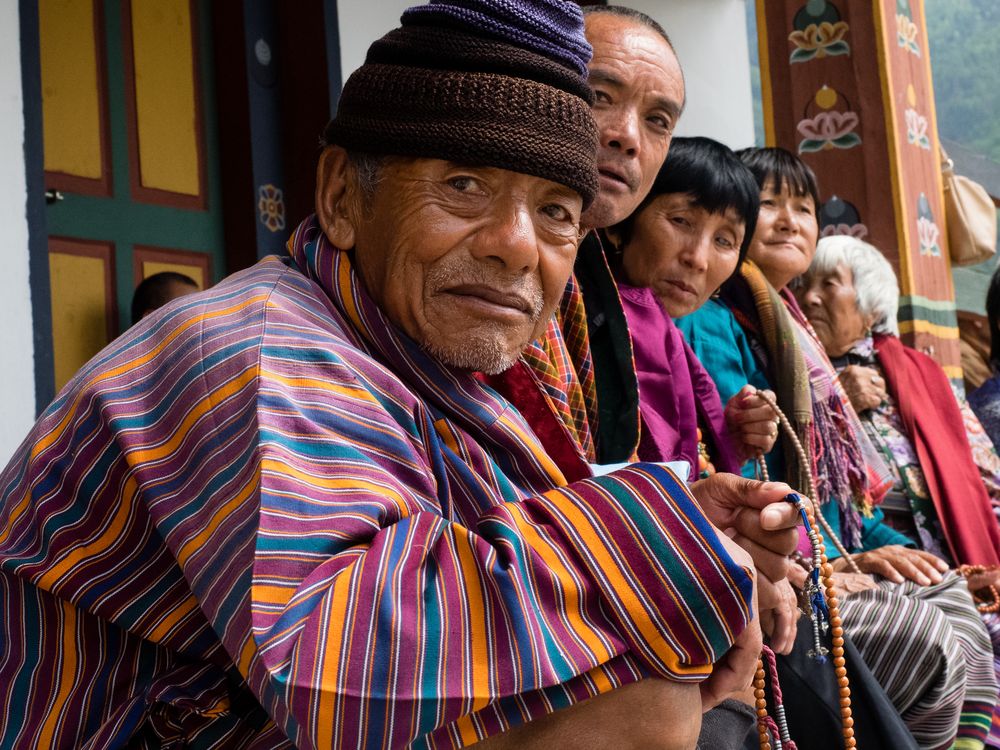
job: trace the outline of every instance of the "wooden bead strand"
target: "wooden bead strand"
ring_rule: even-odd
[[[814,646],[809,655],[824,662],[828,653],[832,656],[835,677],[838,683],[842,733],[845,750],[856,750],[857,745],[853,727],[850,686],[844,655],[844,630],[833,578],[833,569],[827,558],[824,540],[820,524],[853,571],[860,572],[849,554],[819,512],[816,487],[808,456],[793,428],[774,400],[766,392],[758,391],[757,395],[761,396],[777,413],[780,423],[791,442],[810,482],[808,500],[796,494],[787,496],[786,500],[796,505],[803,517],[810,542],[813,570],[807,581],[810,606],[814,627]],[[761,750],[771,750],[768,722],[774,723],[766,714],[766,703],[763,698],[764,670],[762,661],[758,660],[757,678],[754,682]],[[828,628],[831,636],[831,648],[829,652],[822,644],[818,631]],[[763,457],[759,454],[757,463],[766,481],[767,472]],[[1000,610],[1000,592],[995,599]]]
[[[991,584],[975,592],[972,592],[978,611],[984,614],[988,614],[1000,612],[1000,591],[995,584]],[[994,570],[982,565],[972,565],[964,564],[957,567],[957,572],[967,579],[975,575],[979,575]],[[991,596],[987,599],[981,596],[980,592],[988,589]]]

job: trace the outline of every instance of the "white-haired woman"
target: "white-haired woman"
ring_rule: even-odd
[[[890,518],[905,524],[924,549],[956,564],[992,563],[1000,553],[1000,529],[996,514],[1000,506],[1000,460],[971,410],[953,390],[943,370],[929,357],[900,343],[897,316],[899,294],[897,281],[891,265],[873,245],[848,235],[822,238],[798,293],[800,304],[833,363],[854,406],[894,474],[897,503]]]

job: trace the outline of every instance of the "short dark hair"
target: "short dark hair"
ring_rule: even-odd
[[[750,170],[754,177],[760,190],[771,180],[779,193],[787,185],[794,195],[812,197],[818,213],[820,205],[818,185],[815,175],[811,168],[795,155],[785,149],[778,147],[754,147],[741,150],[736,154]]]
[[[670,194],[686,194],[692,197],[695,205],[711,213],[724,213],[732,208],[743,220],[746,228],[739,252],[739,263],[745,258],[755,230],[759,209],[760,191],[752,173],[729,147],[712,139],[704,137],[677,137],[672,140],[666,160],[657,175],[649,193],[632,215],[608,230],[609,234],[616,235],[624,248],[630,239],[635,219],[659,196]]]
[[[600,14],[613,15],[629,19],[654,31],[662,37],[676,56],[676,51],[672,42],[664,28],[655,20],[643,12],[627,7],[615,5],[589,5],[581,7],[584,16]]]
[[[991,365],[994,371],[1000,371],[1000,330],[997,329],[1000,325],[1000,267],[992,274],[986,298],[986,311],[989,323],[991,347],[990,352]]]
[[[154,274],[146,278],[136,287],[131,304],[131,317],[133,325],[139,322],[145,314],[162,306],[172,299],[168,294],[168,290],[171,284],[183,284],[198,288],[198,284],[186,274],[169,271]]]

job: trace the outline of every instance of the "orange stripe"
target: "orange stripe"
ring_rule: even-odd
[[[396,506],[401,518],[409,517],[410,513],[408,505],[402,495],[388,487],[357,477],[342,478],[317,476],[309,474],[290,464],[282,462],[274,458],[264,458],[262,462],[262,473],[268,472],[282,475],[286,478],[291,477],[313,487],[321,487],[331,489],[347,489],[366,490],[387,500],[391,500]]]
[[[63,707],[69,699],[76,681],[77,655],[76,632],[76,621],[77,615],[75,607],[70,603],[60,600],[63,615],[60,674],[60,687],[48,708],[45,721],[39,732],[39,748],[55,746],[55,731],[57,723],[63,715]]]
[[[252,634],[247,637],[242,649],[238,662],[238,668],[241,674],[248,679],[252,661],[257,652],[255,640]]]
[[[316,733],[316,746],[321,747],[332,747],[334,743],[334,730],[338,692],[338,681],[340,674],[341,649],[344,641],[344,633],[347,623],[346,610],[350,598],[351,578],[351,569],[345,569],[339,573],[334,583],[332,591],[328,591],[323,598],[330,600],[331,610],[326,626],[325,650],[318,655],[319,689],[316,704],[316,715],[318,719]],[[351,720],[356,717],[347,717]]]
[[[141,448],[130,452],[126,455],[131,466],[140,465],[156,462],[176,451],[195,423],[224,400],[241,390],[256,378],[258,373],[256,365],[252,365],[235,378],[228,381],[221,387],[209,393],[188,412],[183,421],[177,428],[167,443],[151,448]]]
[[[470,672],[472,688],[472,698],[471,711],[478,711],[490,703],[490,651],[486,636],[487,630],[485,604],[479,583],[483,576],[476,559],[472,546],[471,532],[457,525],[452,527],[455,533],[457,558],[462,579],[467,582],[463,589],[463,594],[468,608],[470,652],[466,663]]]
[[[603,664],[590,670],[587,674],[594,683],[598,695],[612,691],[616,686],[610,680],[604,668]]]
[[[159,354],[175,339],[191,327],[205,320],[230,314],[266,299],[266,295],[257,295],[244,300],[236,305],[186,320],[174,330],[157,346],[138,359],[132,360],[116,368],[102,372],[96,375],[83,386],[78,387],[74,401],[65,411],[63,418],[54,428],[37,440],[32,449],[29,463],[35,462],[41,454],[53,445],[62,435],[69,423],[75,416],[81,400],[89,391],[92,386],[142,366]],[[0,532],[0,545],[5,542],[30,504],[31,495],[29,489],[9,517],[4,528]]]
[[[471,714],[466,714],[455,721],[453,725],[458,732],[462,742],[462,746],[466,746],[471,745],[479,741],[479,736],[475,728]]]
[[[272,585],[255,584],[252,588],[252,597],[254,605],[260,604],[269,605],[278,605],[285,606],[296,592],[300,582],[297,581],[284,587]]]
[[[434,426],[436,431],[441,438],[445,445],[457,455],[461,455],[461,451],[453,429],[446,419],[440,419],[434,422]]]
[[[60,578],[71,569],[90,558],[98,556],[109,548],[119,537],[132,513],[132,509],[137,492],[136,478],[129,476],[125,483],[115,515],[104,533],[89,544],[73,548],[58,562],[48,569],[38,581],[37,587],[54,592],[53,587]]]
[[[198,608],[198,604],[197,600],[193,595],[189,595],[182,604],[174,608],[170,611],[168,616],[159,621],[157,625],[147,638],[154,642],[158,642],[163,639],[176,624],[187,617]]]
[[[137,359],[129,361],[115,368],[102,371],[77,390],[77,396],[74,403],[58,426],[40,439],[31,453],[33,460],[57,440],[69,419],[75,412],[80,400],[92,386],[138,368],[156,357],[184,332],[203,321],[237,312],[265,299],[267,295],[257,295],[228,308],[209,312],[186,320],[169,334],[156,347]]]
[[[522,505],[511,503],[508,508],[527,546],[544,560],[551,571],[562,585],[565,601],[564,613],[572,630],[584,641],[598,663],[608,661],[612,656],[595,632],[583,619],[579,611],[582,595],[570,571],[564,566],[558,555],[554,552],[550,541],[542,537],[524,516]]]
[[[378,403],[376,397],[369,391],[359,385],[346,385],[315,378],[301,377],[291,377],[270,369],[261,368],[261,373],[271,379],[278,381],[295,388],[312,388],[345,396],[355,399],[363,398],[374,403]]]
[[[536,437],[521,430],[516,423],[504,418],[503,420],[515,434],[526,449],[530,451],[557,487],[561,487],[567,484],[565,476],[540,445]]]
[[[250,481],[241,490],[220,508],[214,514],[205,528],[196,536],[192,538],[182,546],[177,555],[178,560],[182,567],[186,564],[191,556],[211,537],[221,524],[233,512],[258,490],[259,486],[258,481]]]
[[[556,490],[545,493],[545,497],[554,503],[566,517],[568,523],[583,539],[584,547],[595,557],[596,566],[608,580],[616,597],[632,618],[646,643],[673,673],[709,674],[712,666],[695,667],[681,663],[679,656],[660,635],[655,625],[619,568],[618,563],[611,555],[605,543],[586,515],[564,494]]]

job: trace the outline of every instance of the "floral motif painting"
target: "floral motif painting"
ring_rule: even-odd
[[[926,150],[930,150],[930,141],[927,133],[928,125],[928,121],[926,117],[919,114],[914,108],[907,108],[904,113],[907,130],[907,143],[917,146]]]
[[[849,30],[848,24],[842,20],[839,12],[834,4],[825,0],[811,0],[796,13],[793,23],[794,27],[788,38],[795,48],[790,55],[790,63],[803,63],[813,59],[850,54],[850,44],[844,40]]]
[[[277,232],[285,229],[285,208],[282,190],[272,184],[267,184],[259,186],[258,197],[258,208],[260,221],[272,232]]]
[[[842,235],[848,235],[862,240],[868,237],[869,232],[868,228],[862,221],[859,213],[854,204],[835,195],[820,206],[818,214],[821,230],[821,236]]]
[[[939,243],[940,229],[936,223],[926,194],[921,192],[918,200],[917,209],[918,216],[917,221],[917,229],[920,254],[935,257],[941,257],[941,249]]]
[[[897,12],[896,16],[897,28],[897,38],[898,46],[919,57],[921,54],[917,41],[919,30],[913,19],[912,10],[910,6],[909,0],[897,0]]]
[[[806,116],[797,124],[797,130],[803,138],[798,145],[799,154],[832,149],[849,149],[862,144],[862,139],[856,130],[860,122],[859,114],[851,110],[845,100],[846,109],[840,110],[834,109],[843,99],[835,90],[824,85],[813,97],[813,101],[821,111],[810,117],[807,110]]]

